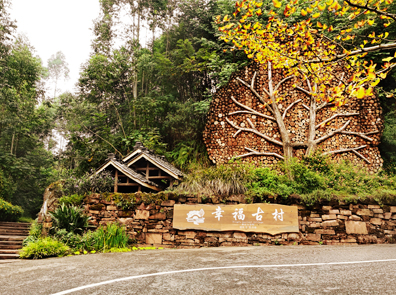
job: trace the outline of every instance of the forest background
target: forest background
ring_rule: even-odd
[[[218,39],[220,32],[214,18],[219,15],[231,15],[235,9],[235,0],[100,0],[101,13],[93,24],[94,37],[90,59],[82,66],[77,93],[45,94],[44,81],[48,79],[59,80],[68,73],[63,55],[59,54],[45,67],[26,38],[15,35],[16,24],[11,21],[8,12],[10,1],[0,0],[0,115],[0,198],[23,207],[26,215],[34,217],[41,205],[44,190],[50,183],[63,178],[81,177],[98,167],[107,157],[107,152],[114,152],[119,156],[125,155],[132,150],[136,141],[141,141],[146,147],[166,156],[169,161],[186,172],[210,165],[202,139],[202,134],[211,99],[216,90],[227,83],[231,74],[251,62],[243,51],[229,51],[229,44]],[[384,112],[385,128],[380,149],[385,162],[384,169],[391,174],[396,174],[396,128],[395,99],[391,94],[396,87],[396,71],[392,70],[376,88]],[[317,20],[328,25],[344,25],[348,27],[349,21],[347,17],[336,17],[329,13],[323,13]],[[140,45],[142,22],[147,23],[153,32],[151,40],[145,48]],[[391,50],[385,54],[380,51],[368,54],[364,58],[380,64],[385,56],[395,53]],[[358,32],[362,36],[375,32],[383,32],[385,20],[378,20],[370,30]],[[68,141],[65,149],[55,153],[57,134],[61,134]],[[386,28],[389,40],[396,40],[396,26],[394,22]],[[134,20],[129,24],[122,23],[121,16],[127,14]],[[265,23],[269,16],[263,13],[258,20]],[[390,4],[388,12],[396,12],[396,4]],[[298,17],[284,19],[292,24]],[[162,30],[160,36],[153,33],[156,28]],[[272,1],[264,1],[266,5],[272,5]]]

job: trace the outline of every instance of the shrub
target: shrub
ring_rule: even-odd
[[[25,246],[30,243],[33,242],[34,242],[41,238],[42,230],[42,224],[39,224],[36,219],[32,224],[29,231],[29,236],[23,241],[23,245]]]
[[[70,250],[70,248],[61,242],[48,237],[43,239],[39,239],[36,241],[29,243],[27,246],[23,247],[20,253],[20,258],[24,259],[25,258],[39,259],[49,257],[57,257],[55,256],[61,257],[67,254]]]
[[[97,193],[110,192],[114,184],[114,180],[109,171],[103,171],[97,175],[93,173],[95,172],[91,170],[92,174],[87,173],[80,177],[71,176],[65,179],[63,183],[63,195],[67,196],[76,194],[81,196],[86,194],[93,193]]]
[[[0,198],[0,221],[17,221],[22,215],[24,211],[23,210],[20,206],[13,205],[10,203]]]
[[[63,243],[72,249],[73,252],[79,250],[79,251],[83,251],[86,247],[86,237],[84,234],[83,236],[76,234],[73,232],[69,232],[68,233],[66,229],[61,229],[57,231],[56,231],[53,237],[59,241]]]
[[[72,194],[72,195],[63,196],[59,199],[59,203],[62,204],[69,205],[80,206],[82,203],[85,196],[83,195],[76,194]]]
[[[106,251],[106,249],[117,248],[125,248],[128,243],[128,237],[123,227],[116,223],[112,223],[107,225],[107,227],[101,226],[96,231],[91,233],[91,240],[93,249],[99,251]]]
[[[90,227],[88,221],[92,218],[87,216],[83,213],[83,209],[73,206],[62,204],[53,212],[49,212],[53,220],[53,225],[54,223],[53,229],[57,230],[61,229],[65,229],[67,232],[80,233],[84,231],[84,229]]]

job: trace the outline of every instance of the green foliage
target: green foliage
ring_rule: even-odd
[[[204,169],[197,170],[187,175],[183,181],[178,187],[173,190],[177,193],[198,193],[205,196],[241,194],[247,192],[247,185],[255,178],[254,167],[253,165],[245,164],[235,164],[220,165],[216,167],[211,167]]]
[[[87,216],[83,213],[83,209],[74,206],[62,204],[53,212],[50,212],[53,222],[53,230],[65,229],[68,232],[76,233],[80,233],[90,226],[88,222],[92,217]]]
[[[17,221],[22,215],[24,211],[23,210],[20,206],[13,205],[10,203],[0,198],[0,221]]]
[[[112,248],[125,248],[128,243],[128,237],[126,233],[124,228],[118,224],[114,223],[110,223],[105,227],[103,226],[99,227],[96,231],[92,233],[93,237],[93,249],[101,251],[105,251]]]
[[[72,202],[73,200],[78,201],[83,195],[93,193],[100,193],[109,192],[114,184],[114,180],[109,171],[103,171],[98,174],[94,174],[93,170],[90,172],[93,174],[85,173],[82,177],[71,176],[67,177],[64,181],[62,189],[64,196],[72,196],[63,200]],[[76,197],[71,197],[74,195]]]
[[[47,237],[48,238],[39,239],[36,241],[28,243],[27,246],[23,247],[20,253],[20,258],[25,259],[29,258],[34,259],[38,259],[50,257],[61,257],[66,255],[70,250],[70,248],[61,242],[57,240]]]
[[[74,194],[70,195],[62,196],[59,200],[60,205],[61,204],[68,205],[79,206],[82,204],[83,200],[85,197],[84,195]]]
[[[32,222],[29,232],[29,236],[25,239],[24,238],[23,245],[25,246],[29,243],[34,242],[40,239],[42,235],[42,224],[37,222],[37,219]]]
[[[312,204],[322,199],[326,200],[337,199],[352,202],[361,199],[373,198],[381,203],[396,198],[396,177],[389,176],[385,174],[371,174],[362,167],[356,166],[349,163],[336,163],[332,162],[326,157],[315,156],[310,158],[305,158],[300,161],[291,161],[288,165],[282,164],[280,171],[272,170],[265,168],[259,168],[255,170],[256,176],[256,180],[249,185],[248,195],[261,200],[268,196],[272,196],[286,198],[293,194],[298,194],[304,203],[308,204]],[[291,178],[286,176],[286,172],[290,173]]]

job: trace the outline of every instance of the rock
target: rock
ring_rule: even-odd
[[[161,204],[161,206],[166,207],[170,207],[174,206],[175,202],[174,200],[165,200],[167,201],[163,201]]]
[[[349,220],[356,221],[361,221],[362,220],[359,216],[355,215],[353,215],[349,217]]]
[[[343,215],[349,216],[353,214],[352,213],[350,210],[340,210],[340,214]]]
[[[149,219],[149,215],[150,215],[149,211],[145,210],[136,210],[135,219],[140,219],[147,220]]]
[[[153,219],[164,220],[167,218],[166,214],[163,212],[158,212],[160,213],[156,213],[150,216],[149,215],[149,219]]]
[[[321,234],[307,234],[306,236],[306,240],[311,241],[320,241],[321,239]]]
[[[354,234],[367,235],[368,233],[367,229],[366,224],[365,222],[353,221],[347,221],[345,222],[346,230],[347,234]]]
[[[359,209],[356,214],[362,216],[373,216],[373,212],[369,209]]]
[[[328,211],[332,210],[332,206],[323,206],[322,209],[324,211]]]
[[[335,231],[332,229],[315,229],[315,234],[320,234],[331,235],[335,235]]]
[[[379,209],[382,208],[378,205],[368,205],[368,209]]]
[[[322,219],[325,220],[333,220],[337,219],[337,216],[335,214],[332,214],[328,215],[322,215]]]
[[[324,221],[322,224],[322,225],[325,229],[326,227],[339,226],[339,222],[336,220],[327,220],[329,221]]]
[[[162,244],[162,234],[152,233],[146,233],[146,244]]]
[[[234,238],[239,239],[247,239],[247,237],[245,233],[237,232],[236,231],[233,235]]]

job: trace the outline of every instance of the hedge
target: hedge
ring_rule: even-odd
[[[0,221],[17,221],[22,215],[24,211],[23,210],[20,206],[16,206],[0,198]]]

